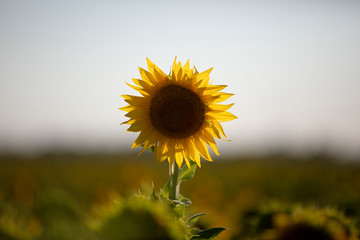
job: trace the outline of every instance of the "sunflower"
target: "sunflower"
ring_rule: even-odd
[[[141,132],[133,144],[132,148],[143,146],[141,153],[150,148],[154,147],[155,158],[161,162],[167,159],[171,167],[175,161],[180,168],[184,160],[188,167],[190,166],[190,160],[195,161],[200,168],[200,156],[209,161],[212,161],[207,145],[209,145],[216,154],[219,155],[214,137],[220,139],[227,138],[220,123],[222,121],[228,121],[238,118],[227,111],[233,104],[224,105],[219,103],[229,99],[233,94],[219,92],[227,86],[225,85],[212,85],[209,81],[212,68],[200,73],[195,69],[191,69],[188,60],[184,66],[181,66],[181,62],[177,62],[175,57],[171,73],[168,76],[147,58],[148,71],[139,67],[141,79],[132,79],[135,85],[127,84],[138,92],[143,96],[121,95],[129,105],[119,109],[128,112],[125,116],[131,118],[122,124],[132,125],[127,130],[133,132]]]

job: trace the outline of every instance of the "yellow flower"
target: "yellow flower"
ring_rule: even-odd
[[[171,73],[168,76],[147,58],[148,71],[139,67],[141,79],[132,79],[136,86],[127,83],[128,85],[139,92],[143,96],[121,95],[129,105],[119,109],[128,112],[125,116],[131,119],[123,123],[131,125],[127,130],[134,132],[141,132],[133,144],[132,148],[144,145],[140,154],[154,145],[155,158],[161,162],[167,159],[171,167],[175,160],[179,167],[181,167],[184,159],[188,167],[190,165],[190,160],[195,161],[200,168],[200,155],[208,161],[212,161],[207,146],[208,144],[218,156],[219,155],[214,137],[221,139],[227,138],[219,121],[229,121],[238,117],[226,111],[234,104],[224,105],[219,103],[225,101],[234,94],[219,92],[224,89],[227,85],[212,85],[209,81],[209,75],[212,69],[199,73],[195,68],[190,70],[189,61],[182,67],[180,62],[177,62],[175,57]]]

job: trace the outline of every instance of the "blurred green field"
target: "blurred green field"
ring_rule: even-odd
[[[141,157],[116,155],[91,155],[83,156],[68,154],[48,154],[43,156],[31,157],[0,156],[0,235],[0,239],[56,239],[48,236],[57,236],[57,239],[92,239],[86,231],[86,225],[100,206],[107,206],[115,200],[120,200],[138,191],[138,187],[153,184],[157,190],[164,186],[168,178],[168,164],[155,164],[151,154],[145,154]],[[323,155],[302,158],[278,154],[264,157],[242,157],[238,159],[217,159],[212,163],[203,163],[202,168],[197,170],[194,178],[181,184],[181,193],[192,201],[189,211],[193,213],[202,212],[209,214],[201,220],[200,225],[213,227],[218,226],[230,228],[220,235],[218,239],[230,239],[238,234],[241,229],[244,214],[251,209],[269,201],[284,203],[294,203],[315,204],[319,206],[331,206],[337,208],[358,221],[360,214],[360,163],[343,163]]]

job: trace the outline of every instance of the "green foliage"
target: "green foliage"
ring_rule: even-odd
[[[191,161],[190,164],[190,168],[189,168],[185,165],[184,167],[179,170],[179,181],[182,181],[192,179],[194,177],[197,165],[195,162]]]
[[[170,179],[165,185],[161,191],[160,194],[161,197],[165,199],[168,198],[170,190],[170,185],[171,187]]]
[[[140,195],[147,199],[154,201],[165,203],[170,206],[173,211],[176,215],[176,219],[181,219],[181,222],[185,223],[186,215],[186,209],[191,205],[191,201],[185,197],[180,194],[178,200],[171,200],[169,197],[169,193],[171,185],[171,180],[169,180],[159,194],[157,195],[154,187],[149,195],[143,194],[144,190],[140,190]],[[182,234],[186,237],[183,239],[192,239],[210,240],[215,239],[216,236],[222,232],[226,228],[214,228],[203,230],[195,228],[194,225],[201,216],[205,215],[204,213],[200,213],[192,216],[186,221],[187,230],[187,234]],[[195,162],[191,162],[190,167],[185,166],[179,169],[177,175],[179,176],[177,180],[178,186],[183,181],[188,180],[193,178],[195,173],[196,167],[197,166]],[[150,192],[147,187],[141,189],[147,189],[146,192]]]
[[[41,231],[41,227],[38,221],[34,216],[29,213],[25,214],[18,209],[11,205],[6,203],[0,202],[0,240],[30,240],[37,239],[39,236]]]
[[[201,216],[206,215],[206,213],[200,213],[196,214],[190,217],[187,221],[188,224],[191,225],[195,224]]]
[[[203,230],[193,231],[193,235],[195,235],[190,239],[192,240],[196,240],[194,239],[201,240],[211,240],[215,239],[217,235],[221,233],[223,231],[227,229],[225,228],[210,228],[212,229]]]
[[[39,196],[34,204],[32,211],[42,226],[42,230],[40,236],[35,239],[42,240],[50,239],[55,240],[72,239],[77,238],[90,239],[91,234],[86,225],[84,220],[85,216],[77,199],[60,189],[48,189]]]
[[[186,165],[179,169],[178,172],[178,176],[177,184],[180,185],[182,181],[185,181],[193,178],[194,177],[197,165],[195,162],[191,161],[190,163],[190,167],[189,169]],[[160,196],[163,198],[168,198],[169,196],[170,189],[171,185],[171,180],[169,179],[163,188],[160,193]],[[191,201],[187,199],[182,196],[180,196],[180,201],[187,205],[191,204]]]
[[[104,211],[103,216],[96,216],[102,220],[93,226],[98,239],[119,239],[136,240],[140,239],[149,240],[153,239],[176,240],[185,240],[184,236],[188,235],[188,230],[186,225],[173,209],[167,204],[158,199],[151,199],[150,196],[136,195],[138,196],[133,196],[120,202],[114,202],[111,211]]]
[[[163,194],[151,186],[152,181],[157,186],[162,186],[168,178],[168,164],[154,164],[152,154],[145,153],[141,158],[135,156],[124,156],[94,155],[80,156],[72,154],[51,154],[32,158],[0,156],[0,239],[10,240],[69,239],[100,240],[100,227],[105,225],[112,213],[121,214],[123,207],[128,200],[129,193],[136,191],[142,183],[146,183],[147,187],[142,186],[141,195],[151,201],[158,201],[168,209],[172,209],[171,216],[175,215],[187,229],[205,230],[214,226],[227,226],[230,230],[221,233],[216,239],[229,240],[248,239],[255,234],[265,233],[264,229],[272,230],[273,219],[287,219],[291,211],[287,202],[300,202],[307,206],[313,202],[321,206],[334,206],[342,209],[341,214],[348,222],[338,216],[325,219],[333,219],[326,224],[333,229],[346,229],[339,223],[345,223],[350,232],[359,232],[360,226],[360,185],[360,165],[356,163],[348,163],[332,161],[320,156],[315,159],[309,158],[295,158],[287,156],[270,156],[235,159],[231,162],[223,159],[215,164],[205,162],[192,181],[182,181],[181,194],[178,201],[183,203],[165,201],[167,194]],[[195,212],[209,212],[208,216],[198,218],[193,222],[187,222]],[[266,207],[259,205],[270,199],[280,202]],[[169,193],[166,185],[162,192]],[[274,214],[275,210],[286,214]],[[187,197],[191,199],[192,203],[186,202]],[[307,214],[311,219],[315,215]]]

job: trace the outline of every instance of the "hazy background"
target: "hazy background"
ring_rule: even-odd
[[[184,63],[187,59],[201,71],[214,67],[211,77],[214,84],[228,84],[226,91],[236,95],[227,101],[237,103],[231,110],[239,119],[223,124],[228,137],[233,142],[219,142],[220,153],[224,156],[282,150],[298,153],[326,151],[350,158],[360,155],[360,1],[143,1],[0,1],[0,152],[31,153],[54,149],[77,151],[136,151],[129,149],[137,134],[125,132],[127,127],[118,125],[125,120],[124,113],[117,108],[126,105],[120,95],[125,94],[137,94],[128,88],[124,82],[139,77],[137,66],[146,67],[146,56],[167,73],[175,56]]]

